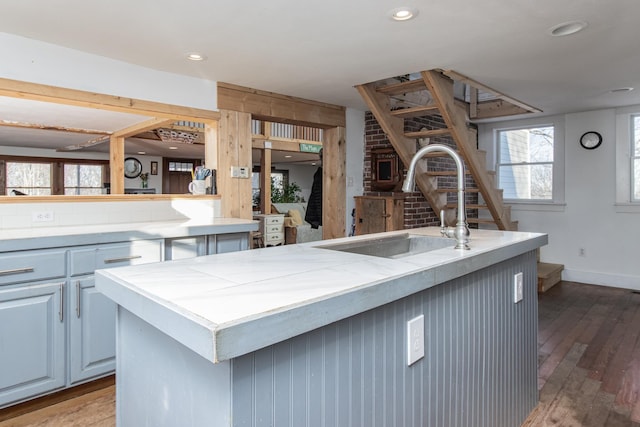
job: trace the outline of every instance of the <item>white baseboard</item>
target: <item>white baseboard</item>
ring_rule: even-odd
[[[640,276],[618,275],[606,273],[601,273],[568,269],[564,269],[562,273],[562,280],[563,280],[588,284],[623,288],[640,291]]]

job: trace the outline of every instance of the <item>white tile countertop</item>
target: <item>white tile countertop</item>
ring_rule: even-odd
[[[391,259],[319,248],[330,243],[349,242],[405,233],[439,237],[439,227],[429,227],[363,236],[222,254],[177,261],[101,270],[96,273],[97,288],[121,306],[212,362],[218,362],[242,355],[379,306],[535,249],[547,243],[547,235],[536,233],[471,230],[471,250],[465,251],[446,248],[396,259]]]
[[[166,238],[254,231],[258,229],[258,222],[251,220],[228,218],[213,218],[209,220],[201,219],[121,223],[75,226],[44,227],[4,230],[0,232],[0,252],[82,245],[106,243],[117,241],[145,240],[161,238]]]

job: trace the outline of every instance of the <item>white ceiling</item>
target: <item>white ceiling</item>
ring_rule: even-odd
[[[419,9],[418,18],[407,22],[393,22],[386,13],[401,3],[384,0],[327,0],[312,2],[285,0],[258,1],[144,0],[111,0],[107,2],[92,2],[84,0],[23,0],[3,3],[0,24],[3,31],[164,71],[231,83],[366,110],[354,86],[388,77],[435,68],[452,69],[542,110],[544,115],[636,104],[640,104],[640,24],[640,0],[408,0],[402,3]],[[561,38],[549,36],[548,28],[571,19],[588,22],[588,27],[580,33]],[[185,60],[185,53],[191,51],[203,52],[209,60],[197,63]],[[627,93],[609,93],[612,89],[630,86],[637,89]]]

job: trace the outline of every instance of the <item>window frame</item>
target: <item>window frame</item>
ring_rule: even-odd
[[[640,117],[640,105],[619,108],[615,109],[616,119],[616,197],[615,206],[616,212],[623,213],[640,213],[640,199],[634,199],[633,195],[634,187],[634,173],[633,156],[634,143],[633,139],[634,135],[633,127],[634,125],[633,120],[635,116]]]
[[[103,160],[84,159],[68,158],[55,158],[27,156],[14,156],[0,155],[0,178],[2,182],[0,186],[0,196],[6,196],[6,184],[7,162],[24,163],[47,163],[51,164],[51,196],[65,196],[64,177],[64,164],[82,165],[86,164],[91,165],[101,165],[103,168],[103,179],[104,183],[109,182],[110,175],[109,172],[109,160]]]
[[[487,152],[487,165],[493,165],[493,170],[496,174],[495,180],[498,181],[499,141],[499,131],[544,127],[554,127],[554,141],[552,175],[552,199],[504,199],[505,203],[512,206],[512,210],[535,211],[563,211],[566,205],[565,200],[565,119],[563,115],[485,123],[479,125],[479,148]]]
[[[497,187],[504,189],[501,185],[500,178],[500,168],[505,166],[509,167],[518,166],[530,166],[551,165],[552,174],[551,193],[551,198],[547,199],[527,198],[510,198],[504,197],[505,202],[510,203],[514,203],[518,202],[523,203],[547,203],[553,200],[554,196],[553,176],[555,159],[555,127],[551,124],[539,124],[541,125],[536,125],[521,127],[496,129],[496,168]],[[502,163],[500,154],[502,151],[500,146],[501,142],[500,135],[505,132],[536,129],[541,128],[553,128],[553,138],[554,156],[552,161],[538,162],[526,162],[526,161],[514,163]]]
[[[636,135],[636,131],[635,120],[640,121],[640,112],[631,115],[629,123],[630,127],[629,147],[629,151],[630,165],[629,163],[630,173],[629,177],[630,191],[629,197],[630,199],[630,203],[636,204],[640,204],[640,197],[635,198],[636,190],[640,194],[640,189],[636,189],[635,177],[640,171],[636,171],[636,161],[640,162],[640,154],[636,155],[636,142],[640,140],[640,130],[638,131],[638,135]]]

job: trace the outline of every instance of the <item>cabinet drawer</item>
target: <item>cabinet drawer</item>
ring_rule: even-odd
[[[283,232],[284,229],[283,224],[269,224],[265,226],[265,233],[276,233]]]
[[[81,249],[71,250],[70,255],[71,275],[91,274],[98,269],[141,264],[161,261],[163,247],[162,240],[154,240],[150,241],[138,241],[106,245],[94,246]]]
[[[0,255],[0,285],[64,277],[66,274],[66,265],[65,250],[45,250],[41,251],[30,251],[13,253],[4,255]]]
[[[267,227],[271,225],[278,224],[283,224],[284,222],[284,215],[269,215],[264,218],[264,222]]]
[[[284,235],[283,231],[278,233],[268,233],[264,236],[265,242],[265,243],[282,242],[284,239]]]

